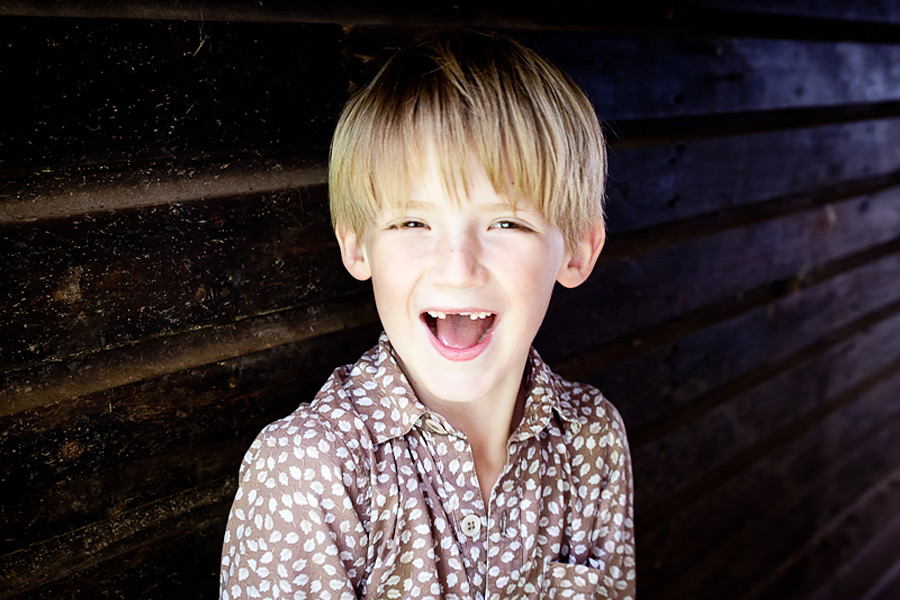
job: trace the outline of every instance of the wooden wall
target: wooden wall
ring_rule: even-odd
[[[367,288],[343,273],[328,225],[324,176],[329,135],[341,103],[393,51],[439,26],[476,24],[510,31],[567,70],[587,91],[611,134],[610,241],[592,278],[579,290],[558,292],[536,346],[561,373],[599,385],[620,408],[629,428],[635,467],[640,598],[887,600],[900,597],[900,147],[900,7],[888,1],[738,0],[647,1],[614,7],[578,0],[542,5],[490,2],[332,2],[312,9],[293,2],[0,2],[0,172],[0,598],[214,598],[221,538],[241,455],[261,427],[311,397],[333,367],[352,360],[373,343],[379,329]]]

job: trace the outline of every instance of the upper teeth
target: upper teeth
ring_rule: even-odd
[[[471,320],[484,319],[492,315],[492,312],[461,312],[459,313],[455,313],[461,316],[468,316]],[[446,312],[429,310],[428,313],[432,318],[441,319],[445,319],[447,314]]]

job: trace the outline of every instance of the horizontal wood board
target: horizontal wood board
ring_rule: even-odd
[[[378,328],[367,327],[330,334],[123,386],[0,419],[0,447],[5,455],[30,459],[5,462],[0,473],[4,487],[11,491],[0,506],[3,529],[0,570],[27,581],[34,564],[20,557],[51,552],[58,556],[56,539],[61,532],[73,531],[74,539],[81,539],[80,529],[98,521],[116,521],[119,516],[221,476],[235,483],[238,463],[254,437],[264,425],[291,412],[299,404],[310,401],[335,366],[351,362],[376,341]],[[89,535],[84,542],[83,555],[90,556]],[[224,513],[217,514],[220,527]]]
[[[239,157],[305,154],[323,157],[335,118],[348,93],[366,81],[393,48],[407,45],[429,32],[413,29],[342,28],[335,25],[118,20],[47,19],[11,17],[0,20],[0,31],[8,41],[0,50],[0,83],[20,91],[11,98],[17,119],[4,121],[0,133],[2,170],[23,177],[35,171],[124,163],[131,169],[147,163],[193,161]],[[520,33],[519,37],[535,46],[580,82],[613,133],[631,120],[651,120],[662,133],[679,117],[806,108],[829,109],[835,120],[842,119],[842,106],[900,100],[900,45],[855,42],[683,37],[565,32]]]

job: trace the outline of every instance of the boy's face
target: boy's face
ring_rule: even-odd
[[[361,242],[351,233],[339,228],[338,235],[345,264],[352,275],[362,280],[372,276],[377,311],[405,372],[421,401],[433,407],[443,402],[471,402],[518,390],[531,344],[546,312],[556,279],[572,287],[587,278],[596,256],[585,258],[586,247],[568,252],[560,230],[546,221],[533,203],[519,198],[515,212],[504,196],[498,196],[480,165],[473,165],[467,193],[458,203],[448,196],[434,168],[411,183],[409,201],[405,208],[383,209]],[[583,274],[586,260],[591,263]]]

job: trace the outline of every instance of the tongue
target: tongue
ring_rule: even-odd
[[[448,314],[442,319],[436,319],[435,328],[436,336],[445,346],[458,349],[470,348],[478,343],[493,321],[491,318],[473,320],[469,317],[456,314]]]

